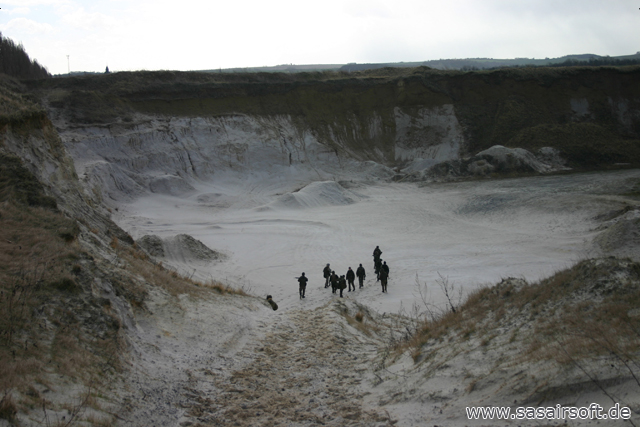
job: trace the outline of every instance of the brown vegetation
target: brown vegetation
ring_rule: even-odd
[[[57,210],[55,201],[43,193],[41,185],[21,164],[18,159],[0,154],[0,357],[2,364],[0,375],[0,416],[11,421],[17,412],[27,412],[35,408],[51,405],[40,393],[53,387],[50,378],[55,372],[81,384],[98,383],[106,373],[120,370],[119,352],[123,346],[119,334],[120,324],[108,311],[103,302],[86,293],[80,264],[88,260],[77,241],[78,225]]]
[[[62,408],[61,404],[48,400],[46,392],[60,387],[59,378],[84,386],[86,390],[99,390],[123,369],[124,341],[119,314],[114,310],[111,299],[99,296],[92,289],[96,279],[108,281],[115,291],[116,297],[122,297],[134,307],[143,309],[148,286],[159,286],[174,296],[185,293],[203,297],[212,294],[247,294],[218,282],[204,283],[184,277],[148,259],[146,254],[124,240],[113,237],[109,246],[117,256],[115,265],[104,259],[96,259],[84,250],[79,240],[80,227],[77,222],[58,211],[55,199],[45,194],[41,185],[16,157],[0,153],[0,361],[0,417],[13,422],[16,416],[42,408],[52,414]],[[89,404],[88,400],[81,405],[71,405],[70,413]]]
[[[583,261],[544,280],[531,284],[519,279],[505,279],[495,286],[481,288],[469,296],[466,301],[456,312],[448,311],[437,319],[424,322],[418,332],[399,347],[405,349],[412,348],[415,360],[421,359],[426,345],[452,339],[467,340],[473,337],[479,339],[481,345],[486,347],[502,331],[510,331],[509,343],[515,348],[520,346],[521,361],[554,360],[561,364],[575,363],[605,355],[612,355],[623,364],[630,360],[639,360],[640,344],[640,313],[636,313],[640,302],[640,264],[627,260],[609,258]]]
[[[126,261],[128,270],[135,272],[144,278],[144,281],[155,286],[161,287],[173,296],[177,296],[181,294],[186,294],[203,297],[212,291],[218,294],[230,294],[248,296],[244,290],[234,288],[215,280],[205,282],[186,277],[160,263],[153,262],[147,254],[134,245],[121,245],[117,239],[113,239],[111,245],[122,259]],[[139,284],[136,288],[132,295],[134,306],[142,306],[146,292]]]

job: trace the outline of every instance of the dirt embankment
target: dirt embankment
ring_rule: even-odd
[[[451,106],[464,137],[461,155],[472,155],[496,145],[533,150],[550,146],[559,150],[570,166],[578,168],[611,167],[618,163],[640,164],[640,67],[520,68],[476,72],[438,71],[421,67],[416,69],[380,70],[359,73],[239,74],[161,72],[124,73],[53,79],[31,83],[31,87],[41,95],[55,114],[63,114],[78,126],[93,124],[135,123],[135,112],[184,117],[204,117],[243,114],[255,116],[291,116],[301,130],[309,130],[327,147],[348,152],[360,159],[380,161],[392,166],[398,159],[395,152],[398,139],[397,111],[419,121],[426,111]],[[432,145],[447,135],[425,133],[423,144]],[[420,124],[414,131],[424,133],[424,124]]]

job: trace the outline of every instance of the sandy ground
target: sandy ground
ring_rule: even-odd
[[[322,181],[314,183],[280,181],[268,177],[240,180],[223,177],[211,183],[201,183],[197,190],[180,198],[153,194],[121,207],[116,221],[136,239],[150,233],[166,238],[181,233],[190,234],[211,248],[229,255],[225,262],[197,265],[174,260],[173,264],[185,274],[207,279],[221,280],[259,296],[273,295],[283,308],[313,308],[326,303],[326,296],[315,291],[323,282],[322,269],[328,263],[340,275],[362,263],[370,279],[374,278],[372,252],[377,244],[383,250],[382,258],[390,267],[389,295],[382,295],[377,286],[367,286],[364,292],[357,292],[357,300],[383,313],[410,309],[416,300],[418,283],[427,285],[432,303],[442,304],[442,296],[436,283],[441,276],[466,292],[479,285],[496,282],[505,277],[521,277],[531,281],[547,276],[583,258],[597,255],[590,242],[597,232],[594,217],[600,213],[621,208],[625,204],[609,193],[630,187],[630,179],[640,175],[637,170],[605,174],[600,173],[427,185]],[[296,278],[304,271],[310,280],[309,299],[298,301]]]
[[[232,286],[245,288],[257,297],[173,298],[156,289],[151,295],[148,313],[139,313],[137,329],[133,334],[132,371],[123,395],[125,411],[119,416],[122,425],[187,426],[191,425],[290,426],[308,425],[353,426],[494,425],[465,419],[464,405],[502,403],[490,397],[499,392],[488,388],[471,400],[465,391],[468,370],[483,371],[486,361],[500,355],[478,350],[462,357],[447,354],[437,374],[427,384],[408,356],[392,361],[386,359],[389,341],[403,333],[404,320],[394,315],[424,302],[418,296],[416,281],[427,285],[429,303],[442,304],[443,299],[436,282],[441,275],[465,291],[510,276],[536,280],[585,257],[598,255],[590,241],[598,233],[596,215],[623,207],[624,201],[610,194],[628,191],[640,175],[640,171],[617,172],[430,185],[320,181],[312,184],[271,179],[241,180],[229,177],[197,186],[197,190],[180,197],[153,195],[119,206],[117,221],[137,239],[149,233],[167,237],[186,232],[229,257],[220,262],[204,263],[181,258],[164,260],[186,274],[226,281]],[[328,261],[340,275],[362,263],[369,273],[364,287],[341,298],[324,287],[321,270]],[[371,251],[379,244],[392,271],[388,294],[382,294],[373,274]],[[306,299],[299,299],[296,278],[304,270],[310,278]],[[281,309],[273,312],[263,298],[271,293]],[[361,322],[353,319],[358,312],[364,315]]]
[[[372,368],[385,334],[378,326],[371,330],[363,325],[374,324],[366,309],[358,306],[349,298],[329,297],[331,301],[313,310],[295,309],[274,312],[261,300],[238,297],[224,297],[197,299],[183,297],[177,302],[158,290],[150,296],[148,313],[139,315],[131,362],[133,367],[123,394],[124,411],[118,417],[123,425],[183,426],[196,425],[292,425],[392,425],[391,415],[387,411],[365,403],[364,397],[371,394]],[[360,311],[366,315],[362,321],[345,322],[345,314],[353,316]]]

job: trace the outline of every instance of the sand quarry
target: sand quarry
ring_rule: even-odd
[[[184,295],[175,300],[159,291],[151,293],[148,313],[138,316],[130,376],[120,420],[127,425],[183,426],[196,425],[373,425],[521,425],[468,420],[463,409],[470,405],[510,405],[514,396],[492,387],[481,393],[466,393],[465,369],[486,370],[496,354],[478,352],[472,358],[450,359],[436,375],[426,373],[407,356],[389,361],[384,350],[408,321],[402,315],[425,302],[444,309],[445,300],[437,282],[443,278],[463,293],[508,277],[536,281],[585,258],[602,255],[601,248],[593,243],[603,222],[597,216],[624,205],[617,195],[629,191],[640,175],[637,170],[450,183],[395,183],[356,175],[316,180],[290,172],[273,174],[218,174],[213,182],[195,182],[190,189],[149,194],[117,204],[116,221],[137,240],[152,234],[166,241],[163,262],[187,276],[217,280],[244,289],[256,298],[224,297],[200,300]],[[325,288],[321,270],[327,262],[340,275],[362,263],[368,272],[364,288],[340,297]],[[218,254],[206,260],[171,245],[172,237],[181,234],[191,235]],[[390,266],[389,292],[383,295],[373,273],[372,252],[377,244],[383,251],[382,257]],[[363,312],[366,324],[377,324],[377,330],[364,331],[345,319]],[[297,278],[303,270],[310,279],[305,300],[299,299]],[[573,404],[601,401],[608,408],[607,401],[593,393],[578,393]],[[280,308],[274,313],[263,299],[270,293]],[[531,366],[532,373],[545,368]]]
[[[189,234],[223,255],[222,260],[204,263],[187,256],[167,256],[166,260],[184,275],[219,280],[259,296],[272,295],[282,309],[313,309],[326,303],[331,296],[324,290],[323,267],[328,263],[340,275],[362,263],[367,271],[366,287],[348,297],[381,313],[411,308],[415,301],[417,284],[428,284],[430,302],[442,304],[442,295],[432,286],[440,276],[467,292],[480,285],[493,284],[505,277],[516,277],[534,281],[567,267],[580,259],[600,255],[590,241],[599,233],[597,216],[623,205],[612,193],[624,191],[640,173],[635,171],[613,173],[597,173],[441,184],[375,183],[347,180],[304,183],[265,177],[216,180],[216,184],[204,184],[184,196],[150,195],[119,206],[116,221],[136,239],[149,235],[170,238],[179,234]],[[383,250],[382,258],[390,267],[389,295],[382,295],[374,277],[372,253],[377,244]],[[310,278],[306,300],[299,301],[296,279],[303,271]]]

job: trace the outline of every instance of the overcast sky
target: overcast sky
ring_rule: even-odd
[[[103,71],[107,65],[113,71],[172,69],[177,71],[288,64],[330,64],[421,61],[434,59],[478,57],[509,58],[519,57],[540,58],[586,53],[616,56],[640,52],[640,0],[294,0],[173,0],[0,0],[0,30],[4,36],[23,44],[28,54],[54,74],[66,73],[69,63],[71,71]]]

